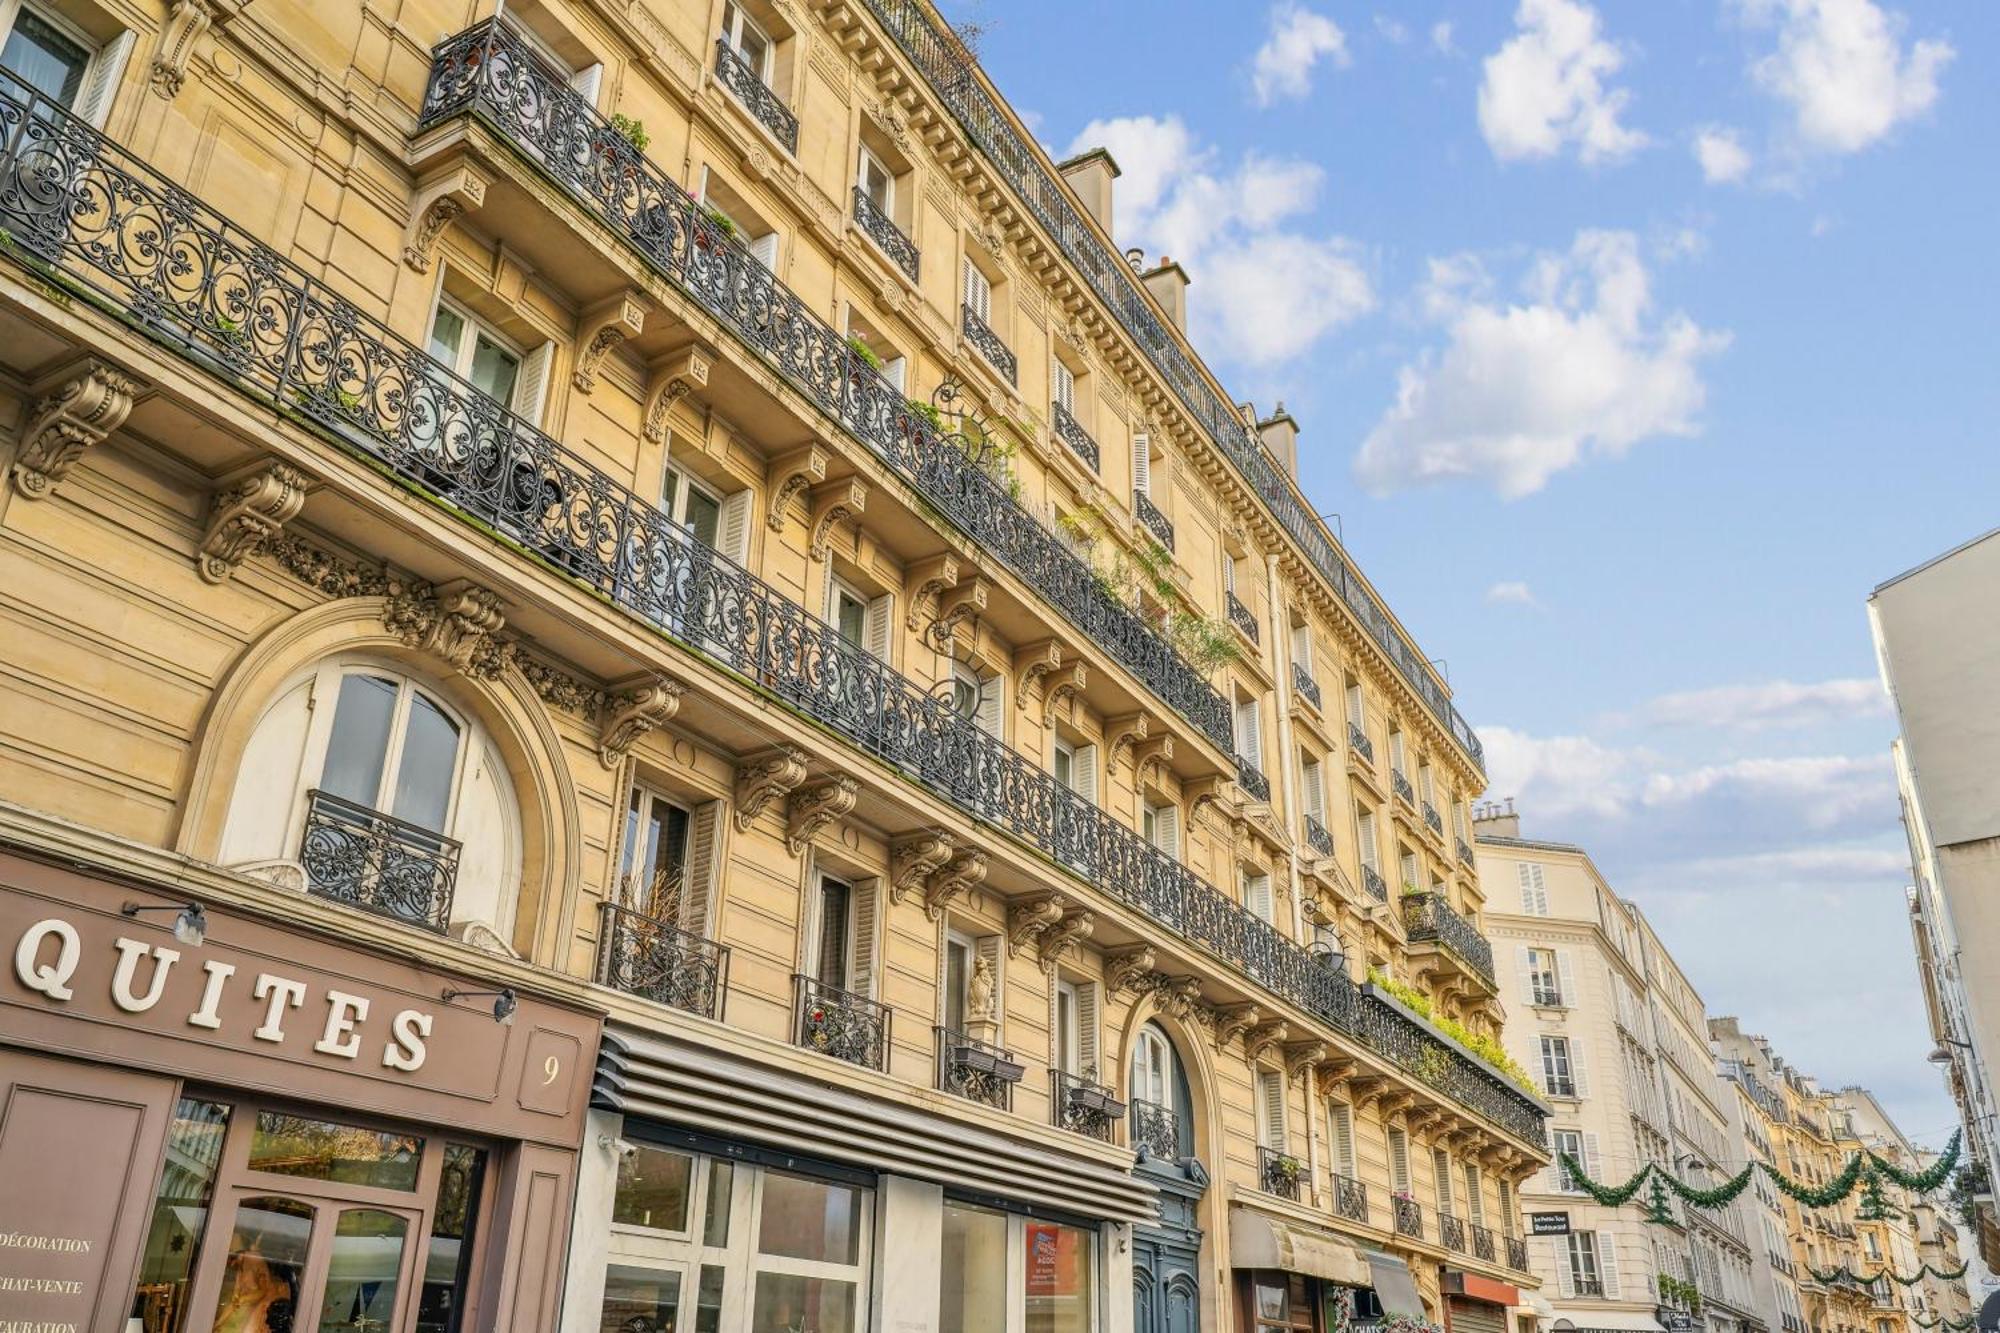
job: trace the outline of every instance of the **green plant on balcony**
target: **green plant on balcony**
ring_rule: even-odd
[[[851,355],[877,374],[884,372],[884,363],[879,355],[872,350],[859,336],[850,333],[846,340],[846,345]]]
[[[737,233],[737,227],[733,220],[712,204],[705,203],[701,206],[703,214],[712,225],[726,237],[734,239]]]
[[[1060,515],[1058,522],[1105,592],[1141,616],[1193,668],[1205,674],[1240,657],[1241,648],[1228,622],[1204,615],[1186,606],[1173,573],[1173,553],[1149,534],[1131,553],[1105,540],[1099,512],[1093,505]]]
[[[1494,1038],[1472,1031],[1457,1021],[1436,1011],[1430,997],[1417,988],[1389,977],[1378,969],[1371,968],[1368,974],[1369,982],[1388,994],[1430,1023],[1452,1041],[1498,1070],[1509,1079],[1531,1093],[1538,1091],[1527,1073]]]
[[[1425,891],[1419,888],[1416,884],[1405,881],[1401,888],[1401,896],[1405,898],[1417,896],[1421,896]]]
[[[650,143],[650,137],[641,120],[614,112],[609,118],[611,126],[638,152],[643,154]]]

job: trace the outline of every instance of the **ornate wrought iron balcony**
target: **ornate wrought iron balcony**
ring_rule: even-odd
[[[457,115],[473,115],[518,149],[525,167],[545,175],[612,230],[645,265],[679,288],[930,502],[947,519],[1022,578],[1077,628],[1219,746],[1229,747],[1229,704],[1143,618],[1102,586],[1095,572],[926,417],[910,408],[902,390],[846,352],[846,339],[741,246],[732,245],[696,201],[528,52],[518,35],[488,19],[434,47],[422,122],[425,129]]]
[[[1085,1076],[1074,1075],[1051,1069],[1052,1121],[1058,1127],[1108,1143],[1115,1141],[1115,1129],[1126,1113],[1126,1104],[1118,1100],[1110,1087]]]
[[[1295,662],[1292,666],[1292,680],[1295,691],[1316,709],[1322,707],[1322,698],[1318,682],[1303,665]]]
[[[1231,623],[1253,643],[1260,643],[1260,626],[1248,607],[1232,592],[1225,593],[1227,614]]]
[[[1466,1248],[1465,1222],[1450,1212],[1439,1211],[1438,1216],[1438,1226],[1440,1243],[1444,1248],[1462,1253]]]
[[[1334,843],[1330,833],[1317,817],[1307,813],[1302,819],[1305,840],[1310,848],[1320,857],[1331,857],[1334,853]]]
[[[1331,1178],[1331,1193],[1332,1211],[1338,1216],[1366,1225],[1369,1221],[1369,1209],[1366,1184],[1356,1179],[1335,1172]]]
[[[1394,1231],[1400,1235],[1421,1239],[1423,1232],[1421,1205],[1412,1199],[1395,1195],[1392,1199]]]
[[[722,38],[717,38],[716,80],[737,98],[756,120],[772,133],[789,153],[796,153],[799,124],[797,117],[762,80],[757,72]]]
[[[1015,1060],[1012,1052],[963,1032],[939,1026],[934,1029],[937,1046],[937,1085],[940,1090],[1004,1111],[1010,1109],[1012,1088],[1023,1078],[1024,1066]]]
[[[1392,787],[1395,795],[1414,810],[1416,802],[1415,791],[1409,780],[1403,772],[1392,767],[1391,774]]]
[[[607,902],[602,904],[597,973],[598,983],[659,1003],[710,1018],[721,1018],[721,1001],[725,994],[729,952],[726,947],[635,910]]]
[[[1268,777],[1240,755],[1236,757],[1238,783],[1247,796],[1258,802],[1268,803],[1272,797]]]
[[[441,932],[448,929],[461,844],[449,837],[315,789],[309,792],[300,855],[311,893],[380,915]]]
[[[1507,1236],[1506,1241],[1506,1266],[1514,1271],[1529,1272],[1528,1251],[1525,1239],[1517,1236]]]
[[[1421,807],[1424,822],[1434,834],[1441,838],[1444,832],[1443,822],[1439,813],[1429,801],[1423,801]]]
[[[885,1070],[891,1032],[892,1010],[881,1003],[803,975],[796,975],[797,995],[795,1041],[801,1047],[871,1069]]]
[[[1344,602],[1427,707],[1481,768],[1484,754],[1477,736],[1456,710],[1420,651],[1402,635],[1384,608],[1338,550],[1330,533],[1288,476],[1245,423],[1234,402],[1206,375],[1199,361],[1150,303],[1124,255],[1101,239],[1072,203],[1035,146],[1021,133],[966,62],[964,43],[941,32],[923,0],[864,0],[868,7],[1000,177],[1004,180],[1204,430]]]
[[[1475,860],[1475,855],[1472,847],[1462,838],[1456,838],[1456,851],[1458,859],[1462,864],[1471,865]]]
[[[1052,422],[1056,435],[1095,472],[1101,469],[1101,457],[1099,445],[1078,422],[1067,408],[1058,402],[1052,405]]]
[[[1490,1263],[1496,1260],[1495,1234],[1484,1225],[1475,1222],[1467,1224],[1471,1245],[1471,1251],[1475,1258]]]
[[[1348,727],[1348,733],[1350,749],[1366,763],[1370,765],[1374,764],[1374,754],[1372,742],[1361,727],[1350,723]]]
[[[853,190],[855,220],[860,229],[913,281],[918,280],[920,256],[915,244],[873,200],[864,190],[857,186]]]
[[[1303,1161],[1296,1156],[1262,1145],[1258,1145],[1259,1187],[1262,1191],[1295,1202],[1301,1198],[1301,1184],[1305,1169]]]
[[[1139,519],[1170,553],[1175,549],[1175,535],[1172,523],[1158,508],[1145,491],[1134,491],[1134,510]]]
[[[1386,882],[1377,868],[1364,864],[1362,868],[1362,878],[1365,891],[1378,902],[1387,903],[1388,894]]]
[[[1540,1105],[1467,1055],[1325,967],[1231,898],[974,725],[740,567],[696,541],[653,504],[502,407],[268,247],[42,95],[0,70],[0,221],[15,243],[0,259],[124,317],[144,335],[219,382],[359,456],[625,610],[686,650],[710,658],[948,799],[1080,870],[1086,880],[1229,968],[1508,1133],[1538,1146],[1547,1138]],[[491,33],[444,62],[476,102],[503,38]],[[682,238],[720,235],[690,211],[669,211]],[[641,161],[622,137],[606,129],[605,152]],[[850,361],[836,339],[826,346],[828,365]],[[1228,707],[1210,691],[1220,709],[1221,740],[1229,741]],[[904,442],[922,431],[903,410]]]
[[[1134,1098],[1129,1104],[1130,1146],[1136,1151],[1142,1150],[1150,1157],[1168,1162],[1177,1162],[1181,1156],[1178,1117],[1171,1108],[1147,1100]]]
[[[1495,977],[1491,944],[1468,920],[1451,907],[1441,895],[1431,892],[1407,893],[1400,900],[1407,934],[1411,941],[1434,940],[1442,944],[1480,975],[1489,984],[1493,984]]]
[[[962,328],[969,342],[1010,385],[1018,383],[1018,367],[1015,355],[970,305],[962,305]]]

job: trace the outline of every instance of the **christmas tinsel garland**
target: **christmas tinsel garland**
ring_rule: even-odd
[[[1933,1329],[1941,1326],[1948,1333],[1966,1333],[1975,1326],[1977,1319],[1973,1314],[1954,1319],[1949,1319],[1941,1315],[1927,1319],[1920,1315],[1912,1314],[1910,1318],[1912,1323],[1922,1329]]]
[[[1923,1280],[1926,1275],[1946,1281],[1955,1281],[1963,1277],[1970,1264],[1962,1264],[1955,1270],[1941,1270],[1926,1263],[1921,1264],[1915,1272],[1907,1276],[1895,1273],[1886,1267],[1871,1277],[1864,1277],[1845,1265],[1826,1270],[1808,1269],[1820,1282],[1834,1282],[1844,1278],[1862,1285],[1871,1285],[1884,1278],[1903,1287],[1910,1287]]]
[[[1570,1180],[1599,1205],[1616,1208],[1634,1200],[1651,1183],[1645,1202],[1646,1220],[1657,1224],[1673,1221],[1667,1198],[1669,1191],[1691,1206],[1712,1210],[1728,1205],[1747,1188],[1754,1173],[1761,1171],[1779,1191],[1809,1208],[1827,1208],[1847,1198],[1859,1185],[1864,1193],[1856,1218],[1867,1222],[1897,1216],[1880,1191],[1884,1179],[1921,1195],[1943,1186],[1958,1162],[1963,1135],[1955,1131],[1942,1155],[1928,1170],[1905,1171],[1866,1148],[1853,1154],[1839,1173],[1820,1186],[1797,1181],[1764,1162],[1754,1162],[1712,1189],[1690,1185],[1655,1163],[1647,1163],[1621,1185],[1607,1185],[1590,1178],[1575,1157],[1566,1152],[1557,1154],[1559,1164]]]

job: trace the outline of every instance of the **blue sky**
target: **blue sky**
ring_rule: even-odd
[[[1833,0],[1526,0],[1522,4],[1150,3],[954,0],[945,12],[982,23],[982,63],[1054,153],[1107,144],[1124,169],[1115,210],[1118,240],[1185,263],[1197,341],[1237,397],[1285,401],[1303,428],[1302,482],[1427,651],[1445,659],[1462,707],[1487,739],[1493,795],[1518,797],[1528,835],[1580,842],[1653,919],[1716,1013],[1736,1012],[1823,1081],[1869,1083],[1911,1134],[1941,1141],[1954,1119],[1928,1051],[1901,893],[1908,876],[1885,749],[1894,729],[1875,682],[1864,600],[1878,582],[1996,524],[2000,177],[2000,6]]]

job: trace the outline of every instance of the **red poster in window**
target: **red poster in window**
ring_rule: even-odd
[[[1079,1267],[1079,1249],[1080,1233],[1076,1229],[1053,1223],[1031,1222],[1025,1224],[1027,1255],[1026,1294],[1032,1296],[1076,1295],[1080,1290]]]

